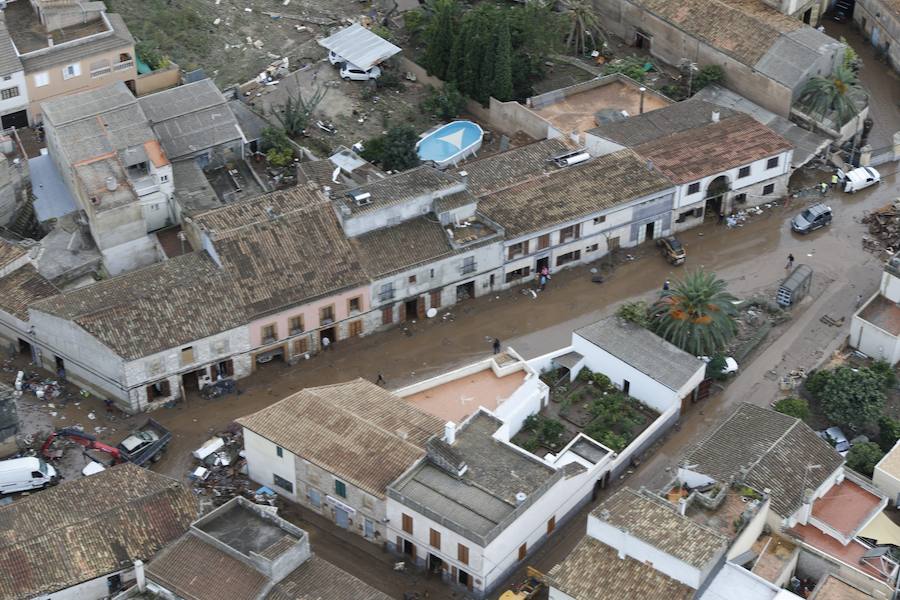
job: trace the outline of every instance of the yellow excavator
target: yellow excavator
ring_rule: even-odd
[[[529,565],[526,569],[526,580],[522,583],[510,590],[505,591],[498,600],[529,600],[535,597],[545,587],[544,574]]]

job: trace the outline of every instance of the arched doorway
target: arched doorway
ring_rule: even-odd
[[[727,192],[731,189],[726,175],[721,175],[710,182],[707,188],[705,203],[704,220],[710,220],[717,219],[724,214],[723,209]]]

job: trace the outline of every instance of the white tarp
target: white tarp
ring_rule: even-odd
[[[344,60],[363,70],[367,70],[373,66],[400,52],[400,48],[384,39],[357,23],[341,30],[326,38],[318,40],[318,44],[332,51]]]

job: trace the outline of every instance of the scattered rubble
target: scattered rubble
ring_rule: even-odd
[[[900,245],[900,199],[896,200],[863,216],[862,222],[868,225],[868,230],[872,237],[864,236],[862,239],[863,247],[867,250],[874,252],[884,251],[891,255]]]
[[[277,494],[269,488],[257,488],[250,480],[247,473],[247,464],[244,456],[242,428],[235,423],[231,425],[224,431],[213,436],[192,453],[197,462],[192,468],[188,477],[192,484],[194,493],[213,506],[218,506],[237,496],[242,496],[255,502],[276,506]]]

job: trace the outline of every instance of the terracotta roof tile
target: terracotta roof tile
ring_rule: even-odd
[[[94,475],[57,486],[0,508],[0,600],[16,600],[49,594],[130,566],[136,558],[147,561],[164,546],[185,533],[198,512],[195,497],[176,481],[130,464],[123,464]]]
[[[389,596],[373,588],[347,572],[320,558],[312,556],[272,589],[266,600],[391,600]]]
[[[435,215],[431,214],[404,222],[396,226],[374,230],[351,239],[350,243],[357,253],[365,271],[371,278],[378,278],[445,257],[455,253]]]
[[[238,423],[257,434],[378,497],[384,497],[386,487],[424,454],[424,446],[429,437],[442,433],[444,424],[440,419],[420,411],[400,398],[376,385],[358,378],[348,383],[305,389],[251,415],[238,419]]]
[[[39,273],[30,263],[4,277],[0,278],[0,309],[23,321],[28,321],[28,306],[37,301],[57,295],[59,291],[54,285]]]
[[[790,142],[746,114],[739,114],[730,118],[701,127],[676,133],[637,146],[633,149],[643,157],[652,161],[653,165],[677,183],[686,183],[736,167],[747,165],[757,160],[775,156],[792,148]]]
[[[483,158],[470,161],[454,171],[458,176],[463,171],[467,173],[468,179],[467,189],[476,196],[482,196],[523,182],[555,168],[547,159],[572,148],[564,139],[548,139],[515,148]]]
[[[0,239],[0,269],[8,265],[12,262],[20,258],[26,254],[26,250],[20,246],[6,240]]]

